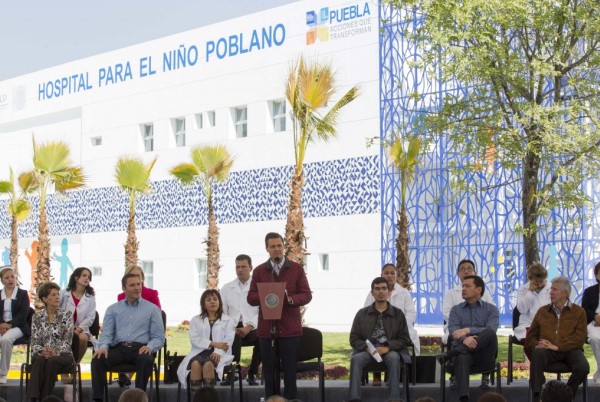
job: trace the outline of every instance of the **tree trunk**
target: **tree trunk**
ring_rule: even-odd
[[[43,308],[43,303],[37,296],[37,288],[42,283],[50,280],[50,263],[49,259],[50,255],[50,245],[45,207],[41,201],[40,206],[39,230],[37,250],[38,254],[38,258],[36,266],[36,272],[32,274],[32,291],[35,295],[34,303],[37,309]]]
[[[137,241],[135,223],[135,208],[130,208],[129,218],[128,219],[127,240],[125,246],[125,269],[131,265],[136,265],[138,262],[138,254],[139,242]]]
[[[18,286],[22,285],[19,274],[18,265],[18,224],[16,216],[12,214],[11,219],[11,230],[10,253],[10,264],[13,268],[17,281]]]
[[[218,285],[220,266],[220,253],[218,239],[219,241],[219,230],[217,225],[212,201],[212,197],[208,197],[208,230],[207,237],[205,242],[207,246],[207,289],[216,289]]]
[[[290,183],[290,197],[288,206],[287,219],[285,233],[286,252],[289,259],[298,263],[304,266],[304,257],[307,251],[304,247],[306,240],[304,230],[302,207],[301,203],[302,199],[302,193],[304,182],[304,178],[303,171],[294,174]]]
[[[524,168],[523,177],[522,200],[523,230],[523,239],[525,258],[525,265],[526,267],[535,262],[540,262],[539,247],[537,237],[538,202],[537,198],[538,184],[538,177],[540,165],[540,158],[532,152],[527,152],[523,164]]]
[[[396,241],[396,249],[397,253],[396,258],[396,268],[398,279],[398,283],[404,288],[410,291],[412,287],[410,280],[410,269],[411,267],[409,257],[409,245],[408,222],[405,206],[402,203],[398,221],[396,226],[398,233]]]

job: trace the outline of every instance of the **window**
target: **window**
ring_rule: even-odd
[[[144,273],[144,286],[151,288],[153,288],[154,287],[153,282],[153,261],[141,261],[141,266]]]
[[[93,266],[91,267],[92,275],[95,276],[102,276],[102,267],[100,266]]]
[[[281,132],[286,130],[286,104],[284,100],[277,101],[272,101],[272,116],[274,132]]]
[[[242,138],[247,137],[247,110],[246,106],[241,108],[234,108],[234,124],[236,132],[236,138]]]
[[[208,111],[207,114],[208,123],[210,127],[214,127],[216,124],[216,120],[215,111]]]
[[[203,114],[201,113],[197,113],[195,116],[197,128],[199,129],[203,129],[204,127]]]
[[[102,144],[102,137],[100,136],[96,137],[92,137],[90,138],[91,146],[101,146]]]
[[[146,152],[150,152],[154,150],[153,145],[153,125],[151,124],[144,124],[142,128],[143,128],[142,135],[144,144],[144,148]]]
[[[207,260],[205,259],[196,259],[196,269],[197,283],[197,287],[200,289],[205,289],[207,286]]]
[[[185,121],[184,117],[179,119],[175,119],[174,122],[174,131],[176,146],[179,147],[184,147],[186,144]]]
[[[320,259],[321,267],[322,271],[329,271],[329,254],[320,254]]]

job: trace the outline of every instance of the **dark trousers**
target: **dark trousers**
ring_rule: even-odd
[[[56,379],[59,373],[72,367],[74,363],[73,356],[69,354],[63,354],[51,357],[47,359],[38,354],[34,354],[32,358],[32,363],[29,383],[27,390],[27,398],[32,399],[42,399],[51,394],[54,388]]]
[[[553,363],[562,362],[566,364],[571,371],[571,375],[568,380],[567,385],[571,388],[574,399],[577,392],[578,386],[582,383],[589,372],[589,364],[581,349],[576,349],[564,352],[550,351],[552,350],[541,348],[536,348],[531,353],[532,357],[530,369],[530,377],[532,392],[539,394],[545,381],[544,376],[544,369]]]
[[[135,365],[136,378],[135,383],[135,387],[145,391],[150,376],[152,372],[152,365],[154,360],[154,356],[150,354],[139,354],[139,347],[116,346],[109,349],[107,358],[101,357],[92,359],[91,365],[93,397],[94,400],[102,400],[106,381],[106,374],[112,367],[122,364],[131,364]]]
[[[299,347],[301,336],[293,337],[278,338],[276,342],[275,348],[277,356],[275,361],[279,361],[284,374],[284,391],[283,396],[288,399],[295,399],[297,394],[296,377],[297,351]],[[262,361],[266,397],[276,394],[281,395],[280,388],[280,368],[275,366],[277,382],[273,383],[273,371],[271,356],[271,338],[260,338],[260,353]]]
[[[497,336],[495,331],[490,329],[486,329],[477,335],[477,346],[474,350],[469,348],[462,343],[451,349],[450,353],[455,356],[453,361],[454,373],[457,385],[458,392],[460,397],[469,396],[469,376],[472,366],[481,366],[482,368],[493,367],[494,362],[498,346]]]
[[[241,357],[241,350],[242,346],[253,346],[252,358],[248,373],[249,376],[256,376],[258,371],[258,367],[261,361],[260,354],[259,340],[256,333],[256,330],[252,330],[243,338],[237,335],[235,336],[234,341],[232,347],[232,353],[234,357],[234,361],[239,362]],[[241,328],[243,324],[239,323],[237,328]]]

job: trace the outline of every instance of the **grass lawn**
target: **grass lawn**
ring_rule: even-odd
[[[349,369],[349,361],[351,352],[349,344],[349,333],[328,332],[323,334],[323,346],[324,354],[322,359],[328,367],[338,365]],[[190,349],[189,338],[188,332],[174,327],[169,327],[167,334],[167,342],[168,348],[172,353],[177,352],[178,355],[183,355],[188,353]],[[498,360],[503,361],[507,361],[508,337],[501,336],[499,339],[499,345]],[[590,377],[596,370],[596,362],[593,356],[590,346],[586,344],[584,348],[585,355],[590,363]],[[16,346],[12,359],[12,365],[19,364],[25,361],[25,356],[24,349],[18,349]],[[252,348],[244,347],[242,350],[242,365],[246,367],[250,363]],[[515,362],[523,362],[525,359],[523,348],[516,345],[513,349]],[[92,354],[90,349],[82,361],[83,364],[89,364]],[[522,373],[527,375],[528,379],[528,373]]]

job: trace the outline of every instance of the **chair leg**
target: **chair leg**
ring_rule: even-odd
[[[512,337],[509,337],[508,346],[508,357],[507,378],[507,385],[511,385],[510,384],[513,380],[513,350]]]
[[[445,402],[445,369],[443,364],[440,364],[440,386],[441,402]]]
[[[588,397],[588,382],[587,375],[583,382],[583,402],[587,402],[588,400],[587,395]]]

